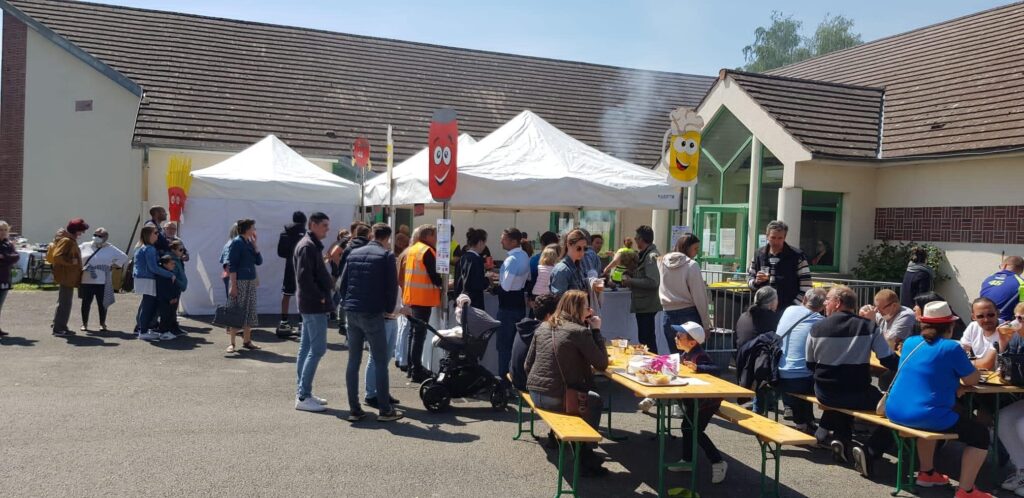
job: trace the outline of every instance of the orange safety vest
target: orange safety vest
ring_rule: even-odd
[[[435,249],[421,242],[418,242],[408,249],[404,267],[403,303],[408,305],[436,307],[441,305],[440,289],[434,285],[430,278],[424,263],[424,257],[428,252],[436,255]]]

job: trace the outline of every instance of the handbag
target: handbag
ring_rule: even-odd
[[[1024,385],[1024,354],[1019,354],[1003,353],[998,355],[998,368],[1000,378],[1004,384],[1008,384],[1019,387]]]
[[[217,306],[213,323],[228,328],[240,329],[244,327],[245,323],[245,310],[240,306],[228,304],[228,305]]]
[[[563,406],[563,413],[569,415],[580,416],[587,413],[588,403],[588,392],[578,390],[569,387],[566,381],[558,359],[555,344],[554,328],[551,327],[552,346],[555,362],[563,382],[564,387]]]
[[[875,411],[876,415],[884,417],[886,416],[886,404],[889,393],[894,386],[899,375],[903,368],[898,368],[889,389],[882,396],[876,407]],[[923,340],[916,346],[906,358],[903,363],[905,365],[916,351],[928,341]]]

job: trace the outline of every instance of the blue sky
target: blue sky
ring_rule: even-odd
[[[869,41],[1008,3],[1008,0],[864,0],[840,2],[801,0],[778,0],[771,2],[728,0],[632,0],[628,1],[520,0],[512,2],[379,0],[375,1],[281,0],[99,0],[106,3],[298,26],[478,49],[639,68],[712,75],[722,68],[743,65],[742,48],[752,42],[756,27],[767,24],[774,9],[801,19],[807,36],[827,14],[842,14],[855,20],[855,30]]]

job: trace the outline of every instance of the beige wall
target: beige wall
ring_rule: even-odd
[[[875,203],[875,176],[877,172],[873,169],[808,162],[795,164],[795,185],[785,185],[789,187],[798,187],[804,190],[835,192],[843,193],[840,266],[840,271],[845,272],[855,265],[857,254],[873,241],[873,230]]]
[[[31,241],[49,241],[57,227],[64,226],[70,218],[83,217],[92,227],[107,226],[119,245],[130,236],[130,228],[134,223],[140,196],[139,154],[131,149],[139,100],[135,95],[32,30],[28,30],[26,50],[26,81],[23,206],[23,232]],[[76,100],[93,100],[93,111],[75,112]]]
[[[877,169],[877,207],[975,206],[1018,205],[1024,203],[1019,179],[1024,163],[1023,155],[989,158],[971,158],[936,161],[925,163],[890,166]]]

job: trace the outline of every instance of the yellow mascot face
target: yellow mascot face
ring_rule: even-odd
[[[700,154],[700,148],[701,136],[700,132],[691,130],[679,135],[671,135],[668,151],[668,161],[667,168],[673,178],[679,182],[690,183],[696,182],[698,173],[698,165]]]

